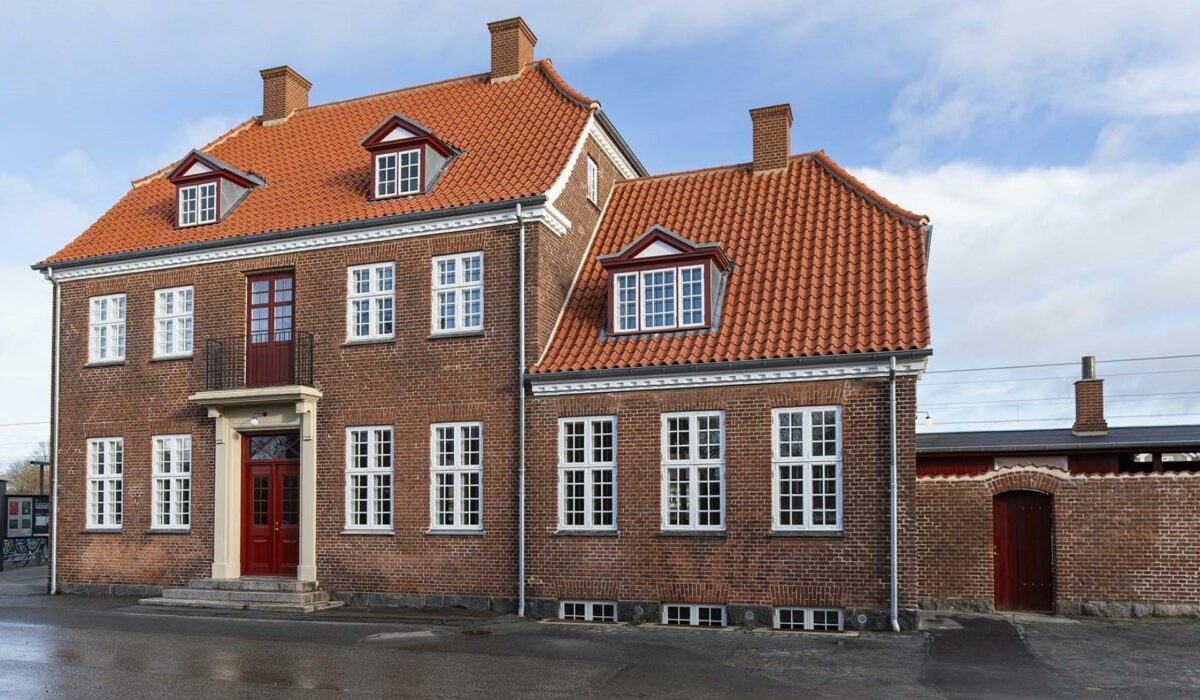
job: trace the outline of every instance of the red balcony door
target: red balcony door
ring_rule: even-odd
[[[242,560],[242,574],[247,575],[267,575],[296,576],[298,563],[300,498],[299,477],[299,440],[297,434],[243,436],[244,449],[243,457]]]
[[[993,501],[994,571],[995,608],[1002,610],[1052,611],[1054,606],[1053,559],[1053,499],[1050,495],[1032,491],[1017,490],[998,494]]]
[[[258,386],[277,386],[293,383],[294,369],[293,337],[294,279],[291,272],[275,272],[248,277],[247,312],[246,385],[251,387]]]

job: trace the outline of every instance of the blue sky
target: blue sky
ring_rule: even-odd
[[[605,3],[209,2],[190,4],[129,0],[121,3],[20,3],[8,8],[0,32],[0,261],[0,359],[8,371],[0,397],[0,463],[21,454],[46,428],[6,424],[44,420],[48,410],[49,285],[27,268],[85,228],[139,178],[260,111],[260,68],[288,63],[314,82],[311,99],[318,103],[487,70],[487,21],[521,13],[539,36],[538,48],[577,89],[599,100],[652,173],[745,161],[749,155],[749,107],[787,101],[794,105],[793,151],[821,148],[902,206],[928,213],[936,226],[930,275],[936,355],[931,369],[1066,361],[1090,352],[1108,359],[1200,351],[1200,235],[1200,43],[1193,40],[1200,9],[1195,2],[1117,3],[1072,2],[827,2],[611,0]],[[1071,368],[1060,368],[1052,381],[937,385],[931,374],[921,401],[936,405],[939,427],[980,427],[963,421],[1060,418],[1070,413],[1067,403],[961,403],[1069,398]],[[1171,375],[1133,374],[1125,365],[1110,365],[1121,415],[1183,414],[1113,423],[1200,421],[1200,360],[1130,365]],[[994,422],[997,427],[1037,427],[1042,422]],[[991,373],[980,380],[1011,379],[1020,373]]]

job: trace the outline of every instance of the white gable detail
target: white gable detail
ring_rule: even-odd
[[[646,258],[669,255],[679,254],[683,251],[660,240],[657,240],[636,255],[635,258]]]
[[[184,177],[188,176],[208,173],[212,172],[212,170],[197,160],[183,175]]]
[[[417,135],[401,127],[397,126],[387,135],[381,139],[381,142],[387,142],[406,139],[415,137]]]

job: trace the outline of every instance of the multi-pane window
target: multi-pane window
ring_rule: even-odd
[[[483,330],[483,253],[476,252],[435,257],[433,261],[432,329],[434,333],[448,333]]]
[[[692,266],[660,268],[613,274],[613,315],[616,333],[657,331],[703,327],[706,322],[705,271],[703,264]]]
[[[560,491],[559,524],[561,529],[615,529],[615,419],[611,417],[563,418],[559,423],[560,456],[559,465],[559,485]]]
[[[841,526],[841,477],[842,467],[841,444],[841,411],[835,406],[781,408],[773,411],[773,516],[775,530],[839,530]]]
[[[125,335],[126,297],[123,293],[90,298],[90,307],[89,362],[113,362],[125,360]]]
[[[393,525],[393,428],[384,426],[348,427],[347,432],[346,482],[346,529],[391,530]]]
[[[593,159],[589,156],[586,160],[586,195],[588,200],[594,204],[598,204],[598,170],[597,165]]]
[[[375,197],[389,197],[397,194],[397,167],[398,153],[392,153],[375,155]]]
[[[453,529],[477,530],[482,528],[482,422],[466,423],[441,423],[431,425],[431,530]]]
[[[688,529],[702,529],[719,530],[724,528],[724,475],[723,414],[719,412],[662,414],[662,527],[667,530]]]
[[[412,194],[421,191],[421,179],[420,148],[401,152],[399,166],[399,194]]]
[[[152,527],[156,529],[189,528],[190,524],[191,484],[190,480],[192,441],[190,435],[154,436],[152,440],[153,482],[153,507],[154,517]]]
[[[347,316],[347,339],[352,340],[374,340],[394,337],[394,262],[348,267]]]
[[[87,475],[87,527],[93,529],[119,529],[122,523],[123,481],[123,438],[94,438],[87,441],[88,470]]]
[[[416,193],[421,191],[421,152],[420,148],[375,155],[375,197],[380,198]]]
[[[178,220],[180,227],[213,222],[217,219],[217,183],[210,182],[201,184],[180,187],[178,191]]]
[[[672,625],[704,626],[723,627],[726,623],[724,606],[714,605],[674,604],[663,605],[663,624]]]
[[[155,301],[155,357],[191,356],[193,349],[193,286],[181,287],[157,290]]]
[[[789,630],[824,631],[836,632],[843,630],[843,615],[841,609],[831,608],[812,608],[786,607],[775,609],[774,623],[775,629]]]
[[[615,602],[573,600],[575,601],[561,601],[559,608],[559,619],[573,621],[600,622],[617,622],[617,606]]]

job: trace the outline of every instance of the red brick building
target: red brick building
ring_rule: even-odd
[[[1200,426],[1107,427],[1103,404],[1103,380],[1096,377],[1094,358],[1086,358],[1076,389],[1076,420],[1072,428],[927,434],[918,435],[915,532],[919,565],[919,603],[924,608],[960,610],[1033,610],[1099,616],[1200,616]]]
[[[568,86],[547,60],[534,61],[535,37],[521,19],[491,23],[490,72],[311,108],[308,81],[287,66],[263,71],[263,113],[145,179],[79,237],[37,266],[55,283],[55,462],[57,497],[53,583],[60,591],[160,593],[157,603],[314,609],[341,601],[371,605],[461,605],[577,619],[628,619],[692,625],[763,624],[792,629],[912,626],[917,600],[915,514],[915,383],[931,350],[925,282],[928,222],[868,189],[820,152],[789,156],[790,107],[752,109],[752,163],[650,177],[595,101]]]

